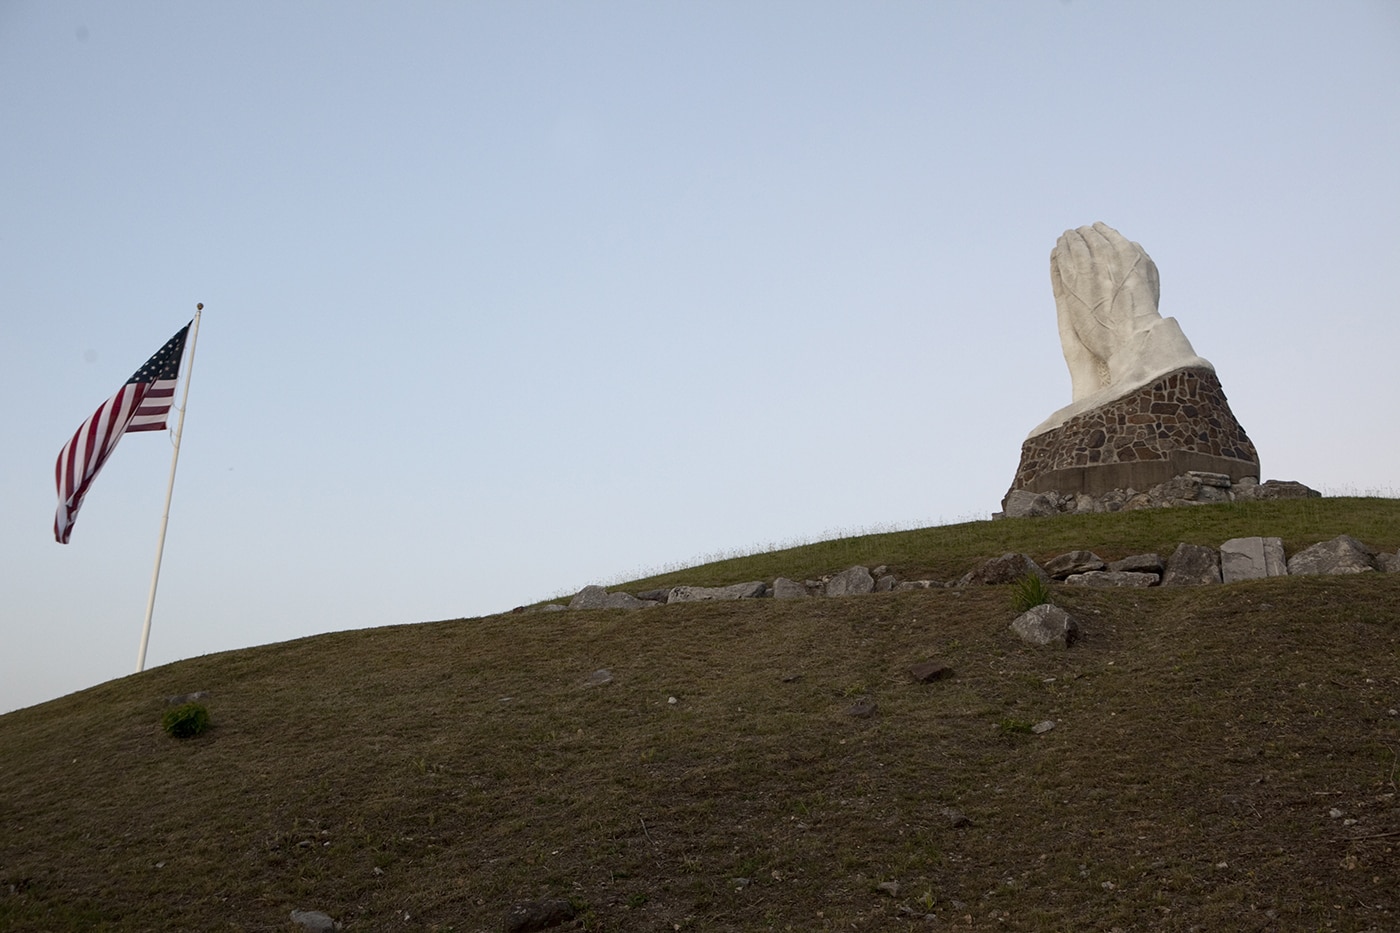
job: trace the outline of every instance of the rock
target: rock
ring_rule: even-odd
[[[1219,553],[1211,547],[1181,543],[1168,560],[1166,569],[1160,584],[1166,586],[1218,584],[1222,582]]]
[[[766,592],[766,585],[762,580],[721,587],[704,587],[678,586],[671,588],[666,599],[667,603],[734,600],[756,598],[762,597]]]
[[[1329,541],[1318,543],[1297,553],[1287,562],[1288,574],[1350,574],[1377,570],[1379,565],[1374,552],[1364,544],[1347,535],[1341,535]]]
[[[775,580],[772,587],[772,596],[779,599],[792,598],[805,598],[811,595],[806,586],[781,576]]]
[[[1284,575],[1288,572],[1282,539],[1276,537],[1250,537],[1232,539],[1223,543],[1220,548],[1220,557],[1222,582],[1227,583]]]
[[[610,683],[613,679],[612,672],[605,668],[594,671],[587,679],[586,683],[590,686],[598,686]]]
[[[1060,514],[1054,501],[1044,494],[1022,489],[1012,489],[1003,501],[1002,515],[1006,518],[1041,517]]]
[[[1071,575],[1104,570],[1106,566],[1105,562],[1090,550],[1075,550],[1051,559],[1044,566],[1044,571],[1053,579],[1062,580]]]
[[[636,595],[639,600],[661,603],[666,603],[669,592],[669,588],[660,588],[643,591],[639,591]]]
[[[575,911],[572,905],[566,898],[552,898],[537,901],[516,903],[509,908],[505,917],[504,926],[506,933],[532,933],[563,924],[575,918]]]
[[[1395,554],[1381,554],[1377,556],[1377,562],[1380,570],[1390,572],[1400,572],[1400,551]]]
[[[1159,574],[1127,571],[1091,571],[1069,576],[1063,581],[1068,585],[1099,587],[1147,587],[1159,585],[1160,580]]]
[[[870,718],[874,716],[878,709],[878,705],[872,697],[864,696],[859,698],[845,710],[845,714],[857,718]]]
[[[166,706],[178,706],[208,698],[211,694],[207,691],[202,690],[179,695],[170,696],[165,699]]]
[[[1030,728],[1033,734],[1041,735],[1053,730],[1056,727],[1054,721],[1048,720],[1037,723]]]
[[[882,575],[878,575],[875,580],[874,592],[893,592],[898,584],[897,578],[893,575],[887,573]]]
[[[1165,572],[1165,562],[1158,554],[1145,554],[1131,556],[1109,563],[1106,568],[1111,571],[1138,573],[1151,573],[1160,576]]]
[[[1011,628],[1020,638],[1032,644],[1043,646],[1056,646],[1066,648],[1078,638],[1078,627],[1074,618],[1062,608],[1049,604],[1042,604],[1027,611],[1012,622]]]
[[[921,589],[942,588],[943,584],[933,580],[910,580],[908,581],[899,581],[895,587],[896,591],[903,591]]]
[[[998,558],[993,558],[967,574],[958,581],[958,586],[979,585],[995,585],[1013,583],[1028,575],[1039,576],[1044,582],[1049,582],[1049,576],[1026,554],[1008,553]]]
[[[921,683],[929,683],[934,681],[951,677],[953,673],[952,668],[940,662],[929,660],[912,665],[910,673],[914,680]]]
[[[568,608],[572,610],[607,609],[637,609],[657,604],[644,601],[624,592],[610,593],[602,586],[590,585],[583,589],[570,600]]]
[[[876,890],[893,898],[898,898],[901,888],[900,884],[896,881],[880,882],[876,887]]]
[[[331,917],[319,911],[310,911],[292,910],[290,916],[291,921],[301,926],[311,933],[333,933],[338,927]]]
[[[827,581],[824,592],[827,597],[870,594],[874,589],[875,581],[866,567],[856,566],[836,574]]]
[[[1322,494],[1299,482],[1293,481],[1269,480],[1261,484],[1237,484],[1232,490],[1236,501],[1250,501],[1307,498],[1319,498]]]

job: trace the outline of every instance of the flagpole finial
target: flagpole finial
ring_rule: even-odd
[[[197,303],[196,308],[198,311],[202,311],[203,307],[202,301],[201,303]]]

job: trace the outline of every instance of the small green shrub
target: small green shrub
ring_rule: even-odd
[[[1012,718],[1003,718],[998,724],[998,730],[1003,735],[1020,735],[1024,734],[1028,735],[1033,733],[1033,726],[1031,722]]]
[[[1032,574],[1027,574],[1019,579],[1013,586],[1012,597],[1013,607],[1018,614],[1023,613],[1036,606],[1053,603],[1051,590],[1047,583],[1039,576]]]
[[[210,720],[208,711],[202,704],[191,702],[170,709],[163,715],[162,724],[165,732],[173,737],[182,739],[196,736],[207,730]]]

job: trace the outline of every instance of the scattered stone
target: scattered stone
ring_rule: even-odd
[[[874,591],[875,581],[873,577],[865,567],[856,566],[836,574],[827,581],[824,592],[827,597],[868,594]]]
[[[505,917],[504,926],[506,933],[533,933],[566,923],[575,918],[575,911],[572,905],[566,898],[551,898],[537,901],[516,903],[509,908]]]
[[[1231,482],[1225,474],[1188,471],[1141,490],[1129,487],[1112,489],[1095,494],[1084,492],[1031,491],[1019,488],[1011,491],[1003,501],[1003,511],[994,514],[993,518],[1039,517],[1052,515],[1114,512],[1146,508],[1193,506],[1227,502],[1320,497],[1320,493],[1300,483],[1272,480],[1261,484],[1252,476]]]
[[[1295,554],[1287,565],[1289,574],[1348,574],[1378,570],[1375,553],[1365,545],[1348,535],[1341,535],[1329,541],[1318,543]]]
[[[846,715],[863,719],[873,717],[877,711],[878,706],[873,697],[864,696],[859,698],[845,710]]]
[[[911,675],[915,681],[922,683],[929,683],[937,680],[949,678],[953,675],[953,669],[947,665],[937,661],[930,660],[914,664],[910,670]]]
[[[587,685],[592,686],[600,686],[612,682],[613,676],[610,670],[605,668],[594,671],[587,679]]]
[[[1162,557],[1156,554],[1132,555],[1116,561],[1111,562],[1106,566],[1109,571],[1141,573],[1152,573],[1160,577],[1164,572],[1166,564]]]
[[[731,600],[763,597],[767,591],[767,585],[761,580],[722,587],[707,587],[677,586],[670,589],[666,601],[668,603]]]
[[[179,706],[188,703],[208,698],[211,694],[207,691],[201,690],[195,692],[167,697],[165,701],[167,706]]]
[[[1063,581],[1068,585],[1099,587],[1144,587],[1157,586],[1161,577],[1155,573],[1149,573],[1122,571],[1092,571],[1070,575]]]
[[[898,591],[904,591],[920,589],[942,588],[943,584],[933,580],[911,580],[898,582],[895,588]]]
[[[1249,501],[1310,498],[1321,498],[1321,493],[1299,482],[1291,481],[1269,480],[1261,484],[1256,483],[1247,485],[1242,482],[1231,488],[1236,501]]]
[[[1381,554],[1377,556],[1377,561],[1380,570],[1388,572],[1400,572],[1400,551],[1395,554]]]
[[[1060,514],[1058,503],[1045,494],[1032,492],[1024,489],[1015,489],[1008,493],[1003,503],[1003,511],[997,514],[1005,518],[1043,517]]]
[[[1007,553],[998,558],[991,559],[962,577],[958,582],[957,586],[982,585],[995,585],[1013,583],[1028,575],[1035,575],[1047,583],[1050,579],[1043,569],[1025,554]]]
[[[880,882],[876,887],[877,890],[893,898],[898,898],[900,893],[901,887],[897,881]]]
[[[945,807],[940,811],[943,816],[948,819],[950,826],[954,828],[960,828],[972,825],[971,819],[960,811],[950,807]]]
[[[1044,566],[1044,570],[1052,579],[1063,580],[1071,575],[1104,570],[1107,564],[1093,552],[1086,550],[1075,550],[1051,559]]]
[[[1232,539],[1223,543],[1220,548],[1222,582],[1227,583],[1285,575],[1288,571],[1281,537],[1250,537]]]
[[[637,592],[637,599],[660,603],[666,603],[669,592],[669,588],[661,588]]]
[[[805,598],[812,595],[805,585],[781,576],[775,580],[772,587],[772,597],[781,599],[790,598]]]
[[[311,933],[332,933],[337,929],[337,925],[331,917],[319,911],[310,911],[292,910],[290,916],[291,921],[301,926]]]
[[[876,577],[874,588],[874,592],[889,592],[894,591],[898,583],[897,578],[893,575],[887,573]]]
[[[1038,735],[1047,733],[1055,728],[1055,721],[1047,720],[1037,723],[1031,727],[1031,732]]]
[[[1049,604],[1042,604],[1031,609],[1019,616],[1011,625],[1012,630],[1025,641],[1039,646],[1055,646],[1066,648],[1078,638],[1078,626],[1074,618],[1062,608]]]
[[[1201,585],[1222,583],[1219,553],[1212,547],[1180,543],[1169,559],[1164,576],[1161,581],[1162,586]]]
[[[637,609],[658,604],[642,600],[625,592],[609,593],[603,586],[591,585],[584,588],[570,600],[568,608],[574,610],[609,609]]]

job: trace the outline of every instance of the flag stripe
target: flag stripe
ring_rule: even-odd
[[[171,407],[189,325],[185,326],[117,391],[84,422],[61,450],[55,465],[55,479],[59,502],[54,521],[54,537],[61,543],[68,542],[77,513],[96,476],[125,433],[163,430]]]

